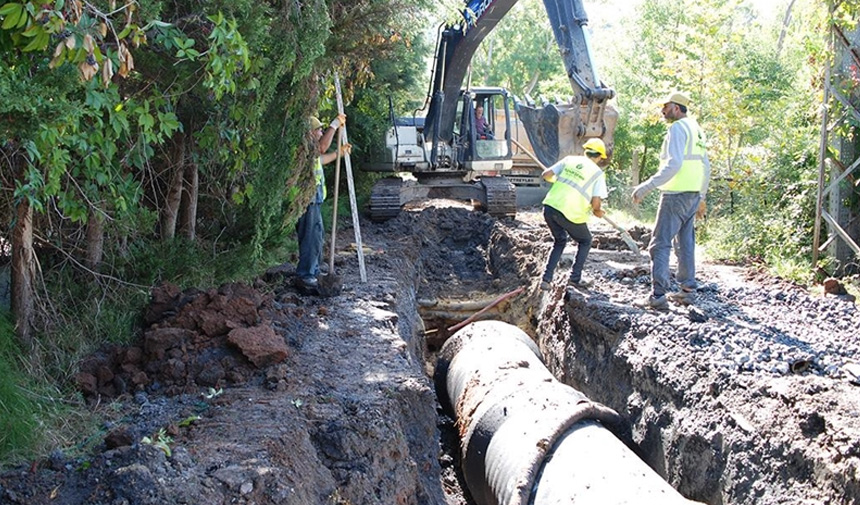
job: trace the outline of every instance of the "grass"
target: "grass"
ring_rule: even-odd
[[[42,293],[37,301],[39,311],[35,337],[36,351],[26,355],[19,348],[10,315],[4,311],[0,315],[0,451],[0,468],[24,461],[44,457],[57,448],[71,454],[83,451],[100,439],[102,422],[116,413],[109,408],[94,409],[86,405],[79,393],[74,379],[80,360],[106,343],[129,343],[140,331],[141,316],[149,300],[149,288],[162,282],[172,282],[181,288],[218,286],[226,282],[249,281],[270,265],[283,262],[282,251],[271,252],[267,257],[254,260],[249,247],[239,246],[216,251],[209,245],[178,239],[168,243],[162,242],[132,246],[127,256],[115,259],[102,270],[112,273],[108,276],[95,276],[65,267],[44,270],[44,290],[50,294],[50,300]]]
[[[38,418],[39,407],[27,394],[29,380],[16,359],[21,354],[16,344],[14,330],[9,313],[4,310],[0,316],[0,386],[0,461],[18,456],[32,450],[37,438]]]

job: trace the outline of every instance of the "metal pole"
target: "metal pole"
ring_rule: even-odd
[[[815,222],[814,225],[814,239],[812,255],[812,266],[813,270],[817,268],[819,250],[824,193],[826,162],[826,150],[828,142],[828,131],[827,126],[829,119],[828,109],[830,72],[830,66],[828,65],[825,75],[825,81],[822,108],[822,119],[819,152],[819,167]]]

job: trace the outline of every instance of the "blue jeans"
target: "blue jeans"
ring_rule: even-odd
[[[299,219],[296,226],[299,248],[299,261],[296,270],[296,275],[301,279],[315,278],[319,275],[324,243],[324,230],[319,203],[312,203],[307,206],[306,211]]]
[[[543,212],[544,218],[554,239],[553,247],[550,253],[543,276],[543,281],[552,282],[553,273],[560,259],[567,242],[568,234],[578,245],[576,256],[570,275],[570,282],[580,282],[585,262],[591,247],[592,237],[586,223],[573,223],[567,220],[561,212],[545,204]]]
[[[686,192],[671,194],[661,194],[654,231],[648,249],[651,259],[652,295],[656,297],[662,296],[669,291],[670,281],[669,260],[673,246],[678,260],[677,281],[683,290],[694,291],[697,286],[695,278],[695,215],[701,199],[699,192]]]

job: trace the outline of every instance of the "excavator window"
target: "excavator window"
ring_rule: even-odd
[[[507,125],[506,116],[507,112],[503,96],[498,94],[490,94],[477,97],[475,108],[476,156],[480,159],[500,158],[508,156],[508,144],[506,140],[506,131]]]

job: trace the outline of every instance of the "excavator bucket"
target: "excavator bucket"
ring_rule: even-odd
[[[523,125],[534,153],[544,165],[549,166],[568,155],[579,155],[583,153],[582,145],[590,138],[601,138],[607,147],[607,153],[610,157],[614,146],[614,133],[618,118],[618,112],[605,100],[601,102],[593,101],[582,104],[547,104],[542,107],[535,107],[519,102],[515,104],[516,113]]]
[[[535,154],[547,166],[568,155],[582,154],[582,144],[590,138],[601,138],[607,146],[607,154],[611,153],[613,145],[613,135],[618,117],[617,111],[607,104],[616,92],[605,86],[599,76],[591,54],[588,33],[585,27],[588,21],[582,0],[543,0],[574,95],[568,104],[554,103],[544,103],[542,107],[535,107],[530,104],[516,103],[516,111],[527,133]]]

